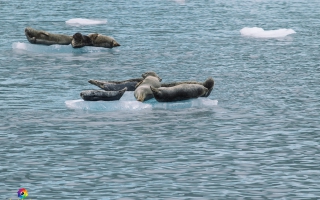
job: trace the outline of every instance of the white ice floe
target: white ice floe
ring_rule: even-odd
[[[81,48],[74,48],[70,45],[50,45],[50,46],[38,44],[24,43],[18,42],[16,42],[12,44],[12,49],[15,50],[21,50],[38,53],[88,53],[99,52],[108,51],[108,49],[107,48],[95,47],[90,46]]]
[[[258,38],[279,38],[284,37],[291,34],[296,33],[293,29],[281,29],[265,31],[264,29],[256,27],[251,28],[247,27],[244,28],[240,30],[241,35],[246,36]]]
[[[69,100],[65,101],[66,106],[71,109],[80,110],[108,111],[133,110],[155,109],[172,110],[179,109],[196,108],[200,108],[216,106],[218,103],[218,101],[207,98],[201,97],[196,99],[192,99],[183,101],[173,102],[158,102],[154,99],[149,100],[144,102],[140,102],[135,99],[132,91],[126,91],[122,97],[119,101],[85,101],[81,99],[75,100]]]
[[[89,19],[79,18],[75,18],[73,19],[67,20],[66,23],[67,24],[71,26],[80,26],[93,25],[106,24],[107,22],[107,20],[97,20]]]

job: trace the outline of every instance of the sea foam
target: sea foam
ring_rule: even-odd
[[[66,23],[67,24],[71,26],[80,26],[93,25],[106,24],[107,22],[107,20],[95,20],[89,19],[79,18],[75,18],[73,19],[67,20]]]
[[[264,29],[256,27],[251,28],[247,27],[244,28],[240,30],[241,35],[246,36],[258,38],[279,38],[284,37],[291,34],[296,33],[293,29],[282,29],[265,31]]]
[[[75,100],[69,100],[65,101],[66,106],[71,109],[80,110],[106,111],[116,111],[127,110],[129,111],[149,109],[154,109],[173,110],[177,109],[198,108],[211,107],[218,104],[218,100],[212,100],[208,98],[202,97],[196,99],[192,99],[183,101],[171,102],[157,102],[154,98],[144,102],[137,101],[134,97],[134,92],[130,91],[126,91],[122,97],[119,101],[85,101],[81,99]]]
[[[97,52],[108,51],[108,49],[107,48],[95,47],[90,46],[86,47],[78,48],[74,48],[70,45],[49,45],[51,46],[37,44],[25,43],[18,42],[14,42],[12,45],[12,49],[15,50],[21,50],[33,52],[38,53],[88,53]]]

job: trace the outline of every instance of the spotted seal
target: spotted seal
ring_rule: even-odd
[[[201,97],[202,96],[208,92],[208,89],[202,85],[198,84],[181,84],[171,87],[164,87],[156,88],[152,86],[150,86],[150,88],[152,92],[155,99],[160,102],[169,102],[185,100]]]
[[[79,33],[75,33],[72,37],[72,39],[71,44],[73,48],[80,48],[86,46],[93,46],[91,39],[89,37],[78,32]]]
[[[143,80],[143,78],[138,78],[134,79],[130,79],[122,81],[107,81],[91,80],[87,81],[90,83],[97,86],[102,89],[108,91],[115,91],[120,90],[126,87],[127,89],[127,91],[134,91],[135,89],[136,84]]]
[[[68,45],[70,44],[72,40],[72,36],[65,35],[59,34],[55,34],[40,30],[33,29],[33,28],[28,27],[26,28],[25,29],[25,34],[27,38],[28,41],[33,44],[51,45],[55,44],[64,45]]]
[[[115,91],[120,90],[126,87],[127,87],[127,91],[133,91],[136,89],[136,85],[148,76],[153,76],[158,78],[160,82],[162,80],[155,72],[149,71],[151,72],[146,72],[141,75],[142,77],[143,78],[127,79],[129,80],[119,81],[107,81],[93,80],[89,80],[88,82],[99,87],[100,88],[107,91]]]
[[[121,45],[113,38],[108,36],[107,36],[96,33],[93,33],[88,35],[88,37],[91,39],[93,46],[99,47],[110,48],[116,47]]]
[[[160,79],[157,77],[149,75],[136,85],[136,88],[134,92],[134,95],[137,100],[138,101],[142,101],[140,102],[146,101],[152,98],[153,98],[153,94],[150,88],[151,85],[154,88],[158,88],[161,86]]]
[[[119,100],[123,95],[127,89],[128,88],[124,88],[124,89],[118,91],[114,91],[96,90],[85,90],[80,93],[81,98],[86,101],[110,101]]]
[[[210,77],[206,79],[207,80],[203,82],[191,81],[174,82],[170,83],[161,83],[161,87],[171,87],[176,86],[182,84],[197,84],[202,85],[208,89],[208,91],[201,97],[208,97],[213,89],[214,85],[214,81],[212,77]]]

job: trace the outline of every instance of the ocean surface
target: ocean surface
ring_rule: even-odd
[[[320,0],[175,0],[159,0],[131,1],[121,0],[99,1],[84,1],[0,0],[0,158],[0,199],[16,199],[19,188],[28,189],[28,199],[79,199],[83,200],[144,199],[208,199],[279,199],[283,200],[306,199],[320,199],[320,21]],[[210,97],[171,103],[159,103],[153,99],[144,103],[136,102],[132,92],[127,92],[119,102],[84,102],[79,95],[82,90],[99,89],[87,81],[91,79],[119,81],[139,77],[146,71],[154,71],[162,78],[162,82],[184,81],[188,80],[203,81],[210,77],[216,82]],[[77,32],[87,34],[95,32],[115,38],[122,46],[111,49],[88,47],[78,49],[60,45],[46,46],[30,44],[23,33],[26,26],[53,33],[71,35]]]

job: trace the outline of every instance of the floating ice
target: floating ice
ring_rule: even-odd
[[[73,19],[67,20],[66,23],[67,24],[71,26],[80,26],[91,25],[106,24],[107,22],[107,20],[95,20],[87,19],[79,18],[75,18]]]
[[[241,28],[240,33],[244,36],[248,36],[258,38],[279,38],[284,37],[290,34],[296,33],[294,30],[290,29],[282,29],[265,31],[264,29],[256,27],[250,28],[246,27],[242,29]]]
[[[196,99],[192,99],[184,101],[172,102],[166,102],[162,103],[158,102],[154,99],[149,100],[144,102],[140,102],[135,99],[132,91],[126,91],[122,97],[119,101],[83,101],[82,99],[74,100],[69,100],[65,101],[66,106],[71,109],[82,110],[110,111],[131,110],[155,109],[162,109],[167,110],[182,109],[191,108],[198,107],[196,108],[206,107],[210,107],[214,106],[218,104],[218,100],[212,100],[208,98],[201,97]]]
[[[44,45],[27,43],[16,42],[12,44],[12,49],[17,50],[22,50],[39,53],[88,53],[97,52],[108,51],[108,49],[107,48],[97,47],[93,47],[91,46],[79,48],[74,48],[70,45],[52,45],[48,46]]]

